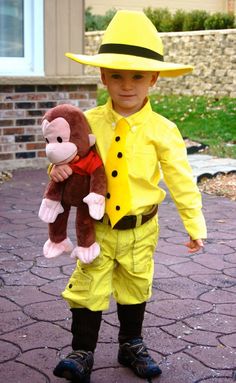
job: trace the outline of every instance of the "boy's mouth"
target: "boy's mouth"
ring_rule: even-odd
[[[136,96],[133,94],[120,94],[120,97],[126,98],[130,98]]]

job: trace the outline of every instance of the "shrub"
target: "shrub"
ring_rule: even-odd
[[[201,10],[194,10],[188,13],[187,12],[183,25],[183,30],[185,31],[204,30],[205,28],[205,24],[204,26],[205,21],[209,15],[209,13],[205,11]]]
[[[234,28],[235,26],[235,17],[233,14],[221,13],[218,12],[211,15],[206,19],[204,24],[205,28],[206,29],[210,30],[211,29],[223,29]]]
[[[171,12],[167,9],[169,8],[157,8],[153,9],[150,7],[148,7],[143,10],[146,15],[152,22],[155,26],[158,31],[161,32],[165,32],[172,31],[172,17]]]
[[[168,8],[154,8],[148,7],[143,10],[146,15],[153,23],[159,32],[184,31],[212,29],[222,29],[233,28],[236,26],[235,22],[235,18],[233,14],[219,13],[221,12],[211,14],[203,10],[194,10],[190,12],[186,12],[182,10],[178,10],[172,15]],[[94,31],[105,30],[116,12],[116,9],[113,8],[109,10],[103,15],[97,15],[92,13],[92,7],[87,7],[85,11],[85,27],[86,31]]]
[[[103,30],[105,30],[112,19],[117,11],[115,8],[111,8],[113,9],[108,10],[103,17]]]
[[[85,29],[86,31],[90,31],[99,30],[98,28],[98,24],[97,15],[94,15],[92,12],[92,7],[89,7],[85,9]]]
[[[173,16],[172,21],[172,31],[176,31],[175,32],[179,31],[183,31],[184,20],[185,20],[187,13],[185,11],[181,10],[177,10]]]
[[[116,12],[116,10],[115,9],[111,9],[106,12],[105,15],[96,15],[92,13],[92,7],[87,7],[85,11],[85,27],[86,31],[98,31],[105,30]]]

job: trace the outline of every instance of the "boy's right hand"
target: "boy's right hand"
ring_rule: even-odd
[[[55,182],[61,182],[67,179],[73,172],[73,171],[69,165],[67,164],[62,164],[60,165],[55,165],[53,166],[51,171],[50,174],[51,179]]]
[[[189,250],[187,251],[190,253],[194,253],[202,249],[203,247],[204,249],[204,244],[202,239],[198,239],[194,240],[190,237],[190,238],[189,242],[185,243],[185,246],[188,247]]]

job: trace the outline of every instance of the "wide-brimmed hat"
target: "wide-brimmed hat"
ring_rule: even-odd
[[[106,68],[121,70],[154,71],[158,71],[162,77],[172,77],[182,75],[192,71],[193,67],[189,65],[179,64],[164,61],[163,52],[163,45],[160,37],[155,27],[149,19],[143,12],[122,10],[116,13],[105,31],[100,48],[97,54],[93,55],[87,55],[70,53],[66,53],[67,57],[82,64]]]

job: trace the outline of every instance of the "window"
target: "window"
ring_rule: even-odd
[[[14,76],[43,75],[43,4],[43,0],[0,0],[0,76]]]

